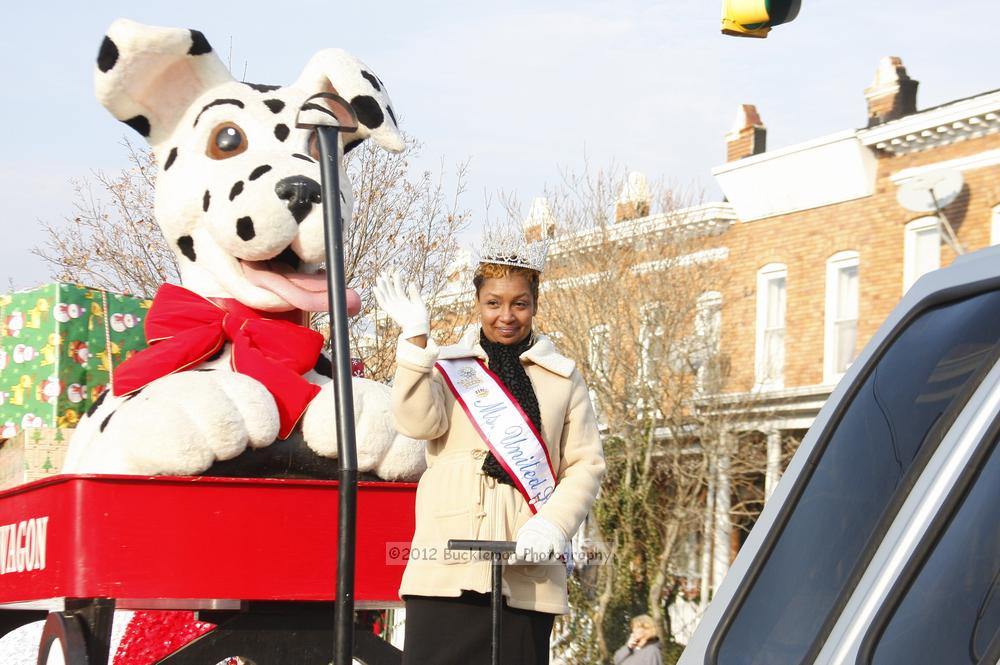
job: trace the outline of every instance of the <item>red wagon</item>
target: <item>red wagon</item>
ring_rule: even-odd
[[[93,665],[106,663],[113,609],[195,609],[201,618],[219,626],[160,663],[210,665],[232,656],[242,656],[259,665],[269,663],[328,664],[332,647],[336,591],[338,482],[318,480],[60,475],[0,492],[0,610],[0,633],[47,616],[40,652],[55,644],[62,648],[67,665]],[[407,546],[414,531],[414,483],[359,482],[355,604],[358,609],[400,606],[397,594]],[[400,653],[368,632],[358,631],[354,648],[358,658],[369,664],[398,662]]]

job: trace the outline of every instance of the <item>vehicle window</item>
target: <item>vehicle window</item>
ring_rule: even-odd
[[[994,443],[993,449],[977,478],[889,620],[876,644],[871,664],[888,665],[899,663],[922,664],[976,665],[983,658],[1000,625],[1000,594],[996,594],[1000,575],[1000,522],[995,515],[1000,502],[1000,448]]]
[[[716,652],[718,665],[797,665],[803,660],[859,563],[881,517],[920,451],[933,450],[983,373],[993,365],[1000,337],[1000,292],[993,291],[929,309],[915,318],[886,350],[821,446],[812,476],[808,477],[781,531],[722,636]]]

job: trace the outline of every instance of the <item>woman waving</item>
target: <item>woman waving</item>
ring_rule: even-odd
[[[516,564],[504,568],[503,662],[531,665],[548,664],[549,641],[554,615],[568,612],[564,553],[595,499],[605,466],[598,430],[587,387],[574,362],[557,351],[551,339],[533,329],[545,256],[543,243],[527,244],[519,232],[496,233],[484,240],[472,285],[480,324],[456,345],[439,348],[430,337],[427,311],[414,286],[405,288],[399,275],[380,278],[375,294],[382,309],[401,326],[393,390],[393,412],[399,432],[428,441],[428,469],[419,481],[416,503],[416,528],[399,595],[407,602],[404,664],[439,665],[489,663],[490,652],[490,563],[466,552],[447,551],[448,539],[516,540]]]

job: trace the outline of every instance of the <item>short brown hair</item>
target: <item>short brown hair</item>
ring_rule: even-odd
[[[540,272],[527,268],[503,264],[483,263],[477,267],[473,279],[477,299],[481,288],[486,279],[503,278],[513,275],[521,275],[527,280],[532,297],[537,306],[538,301],[540,278]]]

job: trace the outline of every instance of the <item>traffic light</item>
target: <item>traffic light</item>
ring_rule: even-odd
[[[765,38],[772,27],[794,20],[799,12],[801,0],[723,0],[722,34],[746,37]]]

